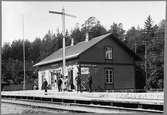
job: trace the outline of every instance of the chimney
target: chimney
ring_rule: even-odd
[[[90,33],[86,32],[86,36],[85,40],[86,42],[89,41],[89,34]]]
[[[71,46],[75,45],[74,44],[74,40],[75,39],[71,38]]]

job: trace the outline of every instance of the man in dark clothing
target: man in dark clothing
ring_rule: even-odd
[[[62,81],[60,77],[58,77],[58,90],[60,93],[61,89]]]
[[[48,83],[46,79],[44,79],[44,81],[42,85],[42,89],[46,90],[45,91],[45,95],[47,95],[47,91]]]

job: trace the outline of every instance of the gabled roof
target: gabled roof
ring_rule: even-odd
[[[102,35],[94,38],[88,41],[86,41],[80,42],[73,46],[67,46],[65,50],[66,50],[66,59],[70,59],[74,58],[78,56],[89,48],[93,46],[105,38],[113,34],[109,33],[108,33],[103,35]],[[62,48],[58,50],[53,53],[38,63],[33,66],[39,66],[51,63],[57,62],[62,60]],[[134,55],[133,56],[137,57],[135,53],[129,49],[126,45],[123,45],[123,43],[118,43],[121,45],[129,52],[132,52],[130,53]],[[120,40],[116,40],[116,42],[121,42]],[[112,37],[115,39],[117,38]]]

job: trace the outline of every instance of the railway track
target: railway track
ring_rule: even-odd
[[[3,94],[1,102],[18,104],[25,105],[40,107],[45,108],[52,109],[56,109],[68,111],[79,112],[98,113],[113,113],[113,111],[116,112],[134,112],[155,113],[163,113],[163,105],[146,105],[127,103],[115,103],[103,102],[93,101],[75,100],[66,99],[54,98],[38,97],[14,96],[4,96]]]

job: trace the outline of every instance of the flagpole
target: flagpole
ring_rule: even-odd
[[[53,11],[49,11],[49,13],[56,14],[58,14],[62,16],[62,28],[63,40],[63,44],[62,42],[63,46],[62,45],[63,52],[63,64],[62,73],[64,77],[65,75],[66,66],[65,53],[65,16],[67,16],[71,17],[76,18],[76,16],[69,14],[65,13],[65,9],[63,7],[62,12]]]
[[[62,27],[63,41],[63,71],[62,72],[64,78],[65,75],[65,64],[66,66],[65,57],[65,9],[63,7],[62,12]]]
[[[23,72],[24,70],[24,75],[23,86],[23,90],[25,90],[25,48],[24,35],[24,15],[22,15],[22,30],[23,34],[22,32],[23,36],[23,70],[24,68]]]

